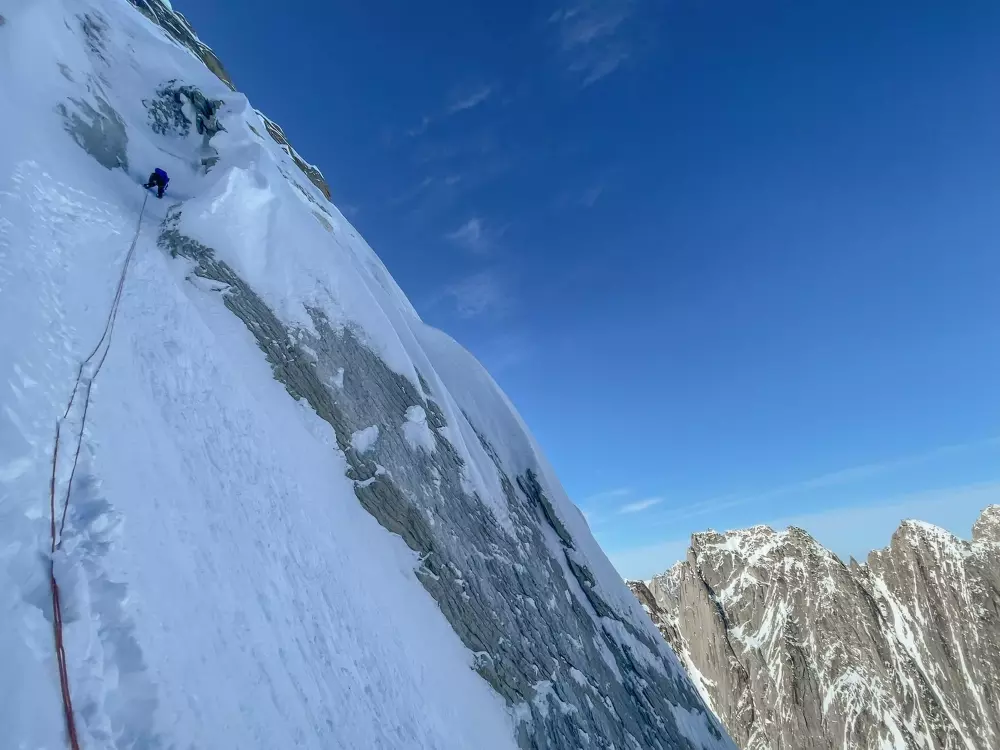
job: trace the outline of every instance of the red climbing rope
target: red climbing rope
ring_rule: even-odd
[[[58,663],[64,712],[69,744],[72,750],[81,750],[76,729],[69,684],[67,665],[63,639],[63,628],[59,590],[54,573],[54,565],[50,565],[50,579],[52,595],[53,613],[53,622],[56,654]]]
[[[68,740],[72,750],[80,750],[71,697],[66,656],[64,647],[63,626],[60,595],[55,573],[54,554],[61,545],[74,477],[80,454],[89,406],[92,385],[103,365],[108,353],[128,270],[136,248],[148,192],[143,202],[134,236],[125,260],[103,333],[91,353],[80,362],[72,392],[63,415],[56,423],[50,482],[50,528],[51,536],[50,581],[52,597],[54,637]],[[83,410],[77,435],[72,467],[62,502],[61,517],[57,532],[56,520],[57,516],[56,493],[58,458],[62,432],[61,425],[68,417],[82,385]],[[92,374],[84,380],[84,369],[94,361],[103,345],[103,351]]]

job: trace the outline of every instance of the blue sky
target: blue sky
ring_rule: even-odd
[[[1000,85],[1000,5],[994,2],[645,0],[534,3],[287,0],[279,8],[259,0],[176,1],[256,106],[281,123],[299,152],[323,169],[339,205],[365,235],[426,320],[454,335],[487,365],[523,414],[620,573],[645,577],[678,560],[692,531],[795,521],[844,556],[884,545],[902,517],[920,516],[966,536],[978,508],[1000,500]]]

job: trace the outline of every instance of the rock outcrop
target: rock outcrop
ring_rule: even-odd
[[[694,534],[686,560],[648,582],[630,582],[631,588],[683,662],[702,693],[741,748],[767,750],[918,748],[986,750],[1000,745],[1000,536],[1000,505],[986,508],[974,525],[971,543],[922,521],[903,521],[887,548],[870,553],[867,563],[845,563],[795,526],[780,532],[761,526],[739,531]]]
[[[224,83],[235,92],[236,88],[229,74],[221,61],[210,48],[200,40],[191,25],[183,15],[161,0],[129,0],[137,9],[162,28],[175,40],[189,50],[197,57]],[[289,155],[306,176],[323,194],[328,201],[331,197],[330,188],[319,168],[305,161],[292,147],[280,126],[260,114],[268,133]]]

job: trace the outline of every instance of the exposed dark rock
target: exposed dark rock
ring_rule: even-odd
[[[156,89],[156,98],[142,100],[150,115],[152,131],[162,135],[169,134],[187,138],[193,126],[202,139],[200,150],[201,165],[208,171],[218,160],[218,152],[210,143],[210,139],[224,129],[218,119],[218,111],[224,102],[209,99],[196,87],[188,85],[180,85],[174,78]],[[190,108],[194,118],[194,122],[185,111],[185,105]]]
[[[153,22],[162,27],[178,42],[187,48],[200,59],[224,83],[235,92],[236,87],[222,63],[212,50],[199,39],[188,21],[182,14],[166,6],[159,0],[128,0]],[[324,195],[329,200],[331,196],[329,186],[319,169],[303,160],[290,145],[281,128],[275,123],[265,118],[265,125],[271,137],[285,148],[295,163],[307,177]]]
[[[331,195],[329,187],[318,168],[304,161],[298,153],[292,147],[280,126],[261,114],[267,131],[274,141],[282,146],[302,172],[319,188],[326,198],[330,201]]]
[[[180,211],[175,207],[165,220],[159,239],[160,248],[193,263],[193,274],[217,283],[226,306],[245,323],[291,397],[305,400],[334,430],[359,502],[388,530],[400,536],[419,557],[418,577],[466,646],[475,653],[475,669],[522,716],[518,741],[523,748],[600,748],[698,749],[677,722],[675,705],[692,715],[721,740],[721,732],[680,669],[675,669],[666,647],[621,615],[600,596],[591,573],[532,470],[510,478],[485,434],[479,440],[494,459],[510,517],[506,528],[481,498],[465,489],[463,459],[441,432],[448,424],[427,380],[421,375],[417,385],[389,369],[350,329],[335,330],[320,311],[312,310],[313,332],[286,327],[233,269],[207,247],[179,232]],[[434,437],[433,452],[410,446],[401,428],[413,406],[422,407]],[[351,434],[372,425],[377,425],[380,439],[362,455],[352,447]]]
[[[984,509],[980,516],[974,524],[972,532],[972,538],[974,542],[987,542],[1000,543],[1000,504],[991,505]]]
[[[78,99],[69,99],[72,108],[64,104],[57,105],[56,109],[63,118],[66,131],[73,137],[77,144],[107,169],[119,168],[128,171],[127,144],[128,140],[124,122],[116,110],[98,95],[93,95],[97,108],[85,101]]]
[[[929,524],[907,520],[896,531],[888,548],[871,553],[865,565],[851,559],[847,566],[797,527],[780,532],[760,526],[738,532],[694,534],[687,560],[649,582],[629,584],[738,744],[743,748],[876,750],[884,747],[983,750],[1000,746],[1000,567],[1000,506],[989,506],[975,522],[972,544]]]
[[[199,39],[188,21],[183,15],[165,5],[159,0],[129,0],[132,4],[152,21],[163,28],[177,41],[202,60],[211,71],[232,90],[237,90],[232,80],[222,63],[212,50]],[[267,131],[275,141],[284,147],[295,163],[307,177],[324,195],[329,200],[331,195],[329,186],[319,169],[303,160],[290,145],[282,130],[276,123],[264,118]]]
[[[167,6],[158,0],[129,0],[132,4],[152,21],[166,30],[174,39],[187,48],[194,54],[224,83],[231,89],[235,91],[235,87],[229,75],[221,62],[208,46],[202,43],[187,20],[183,15]]]
[[[156,89],[157,99],[142,100],[149,112],[153,131],[159,134],[171,133],[183,137],[188,135],[192,126],[196,126],[196,132],[205,136],[207,140],[224,129],[218,121],[217,116],[218,108],[224,103],[218,100],[209,100],[197,87],[186,85],[179,85],[175,78]],[[195,114],[194,124],[184,111],[185,102],[189,103]]]
[[[106,20],[95,12],[82,15],[78,18],[87,43],[90,54],[107,64],[106,49],[107,41],[106,37],[108,28]]]

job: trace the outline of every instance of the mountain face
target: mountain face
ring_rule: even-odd
[[[282,129],[253,108],[183,17],[162,0],[0,0],[0,408],[0,723],[3,747],[66,748],[49,570],[57,582],[75,729],[84,748],[610,748],[703,750],[734,747],[669,649],[599,548],[513,406],[478,362],[452,339],[424,324],[375,254],[331,202],[325,178],[292,149]],[[157,165],[172,177],[162,201],[140,187]]]
[[[886,549],[870,553],[866,564],[844,563],[795,526],[781,533],[762,526],[722,534],[711,532],[694,535],[686,560],[648,582],[628,583],[739,746],[746,749],[791,750],[839,748],[911,750],[986,750],[1000,746],[1000,537],[1000,504],[984,509],[968,542],[930,524],[904,521]]]

